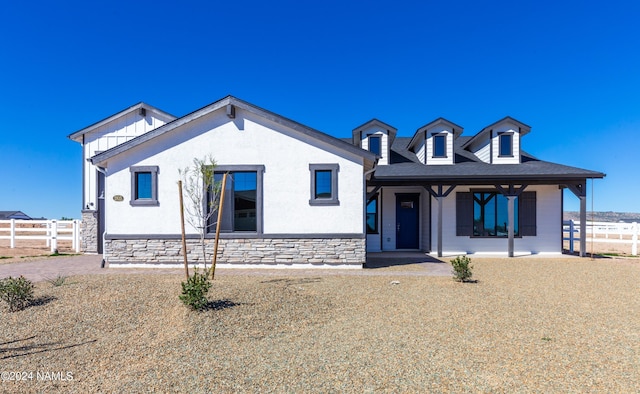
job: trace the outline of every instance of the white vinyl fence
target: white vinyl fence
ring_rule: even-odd
[[[631,255],[638,255],[638,236],[640,232],[640,227],[637,222],[630,223],[600,222],[594,222],[586,221],[586,235],[587,241],[631,244]],[[569,221],[563,221],[563,233],[568,235],[568,237],[563,236],[563,240],[569,241],[570,252],[574,252],[574,242],[580,239],[580,221],[567,220]]]
[[[53,254],[58,248],[58,240],[72,240],[72,248],[76,253],[80,252],[80,220],[18,220],[12,219],[10,220],[0,220],[0,239],[9,239],[11,248],[16,248],[16,240],[44,240]]]

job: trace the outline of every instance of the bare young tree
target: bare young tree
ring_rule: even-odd
[[[187,214],[185,218],[188,223],[199,231],[202,254],[204,261],[205,271],[207,262],[205,239],[208,230],[216,225],[217,214],[221,191],[221,182],[215,180],[215,171],[216,163],[212,156],[208,156],[203,159],[194,158],[192,166],[179,170],[180,177],[182,181],[183,190],[187,200],[184,207]]]

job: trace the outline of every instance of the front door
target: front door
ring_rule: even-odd
[[[396,194],[396,249],[419,249],[419,194]]]

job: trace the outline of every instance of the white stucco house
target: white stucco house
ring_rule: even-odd
[[[569,187],[581,200],[581,215],[586,213],[586,179],[605,177],[602,173],[539,160],[523,151],[521,141],[531,128],[510,117],[495,122],[471,137],[462,136],[463,128],[441,117],[421,127],[410,137],[398,137],[396,128],[374,119],[352,130],[350,138],[338,139],[234,97],[229,96],[179,118],[142,102],[68,136],[82,145],[83,181],[82,246],[85,253],[101,253],[111,266],[162,266],[182,262],[178,188],[179,170],[192,164],[193,159],[212,155],[218,164],[216,172],[230,174],[220,230],[219,263],[234,266],[258,265],[292,267],[362,267],[368,253],[387,251],[422,251],[439,256],[458,254],[560,254],[562,250],[562,190]],[[196,229],[187,227],[189,261],[201,262]],[[213,241],[213,229],[207,240]]]

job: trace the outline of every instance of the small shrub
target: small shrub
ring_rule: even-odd
[[[211,286],[206,269],[203,273],[199,273],[197,269],[196,269],[193,275],[188,278],[187,282],[182,282],[182,293],[179,297],[182,302],[194,310],[198,310],[199,311],[205,308],[208,303],[206,296]]]
[[[451,262],[453,268],[454,280],[462,282],[467,282],[471,280],[472,274],[472,270],[471,259],[466,256],[459,256],[454,259]]]
[[[54,278],[46,278],[46,281],[52,285],[54,287],[58,287],[64,285],[65,281],[66,283],[67,276],[65,276],[58,274],[58,276]]]
[[[15,278],[10,277],[0,280],[0,297],[8,304],[10,313],[24,309],[33,302],[34,298],[33,292],[34,290],[34,286],[32,282],[22,276]]]

